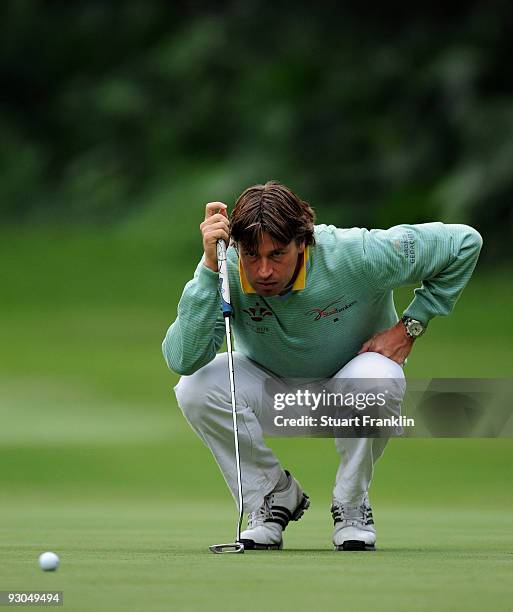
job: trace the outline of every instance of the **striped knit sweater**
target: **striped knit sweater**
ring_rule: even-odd
[[[233,315],[234,348],[264,368],[281,377],[314,378],[330,377],[356,355],[362,344],[374,334],[394,325],[398,319],[393,300],[393,289],[406,285],[417,285],[412,301],[403,313],[427,324],[435,315],[449,315],[471,276],[477,261],[482,243],[481,235],[470,226],[436,222],[416,225],[398,225],[387,230],[345,229],[324,225],[315,226],[316,246],[310,247],[304,289],[291,291],[283,296],[264,297],[243,291],[238,268],[238,258],[234,247],[228,248],[228,267]],[[186,284],[178,306],[178,316],[168,330],[162,345],[163,353],[169,368],[180,374],[189,375],[211,361],[223,343],[224,326],[218,291],[218,275],[199,262],[192,280]]]

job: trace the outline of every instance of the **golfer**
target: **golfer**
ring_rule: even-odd
[[[359,380],[371,378],[390,381],[389,400],[392,411],[400,405],[404,391],[403,364],[417,338],[421,337],[433,317],[450,313],[472,274],[483,242],[479,233],[468,225],[435,223],[400,225],[388,229],[340,228],[329,225],[314,225],[314,210],[286,186],[273,181],[247,188],[239,197],[229,220],[225,203],[208,202],[201,228],[204,254],[180,299],[177,318],[167,331],[162,350],[169,369],[182,375],[175,389],[177,401],[189,424],[212,452],[235,499],[237,488],[230,392],[226,353],[217,354],[225,336],[218,289],[216,242],[220,238],[231,244],[227,252],[235,344],[234,360],[244,511],[250,516],[241,537],[246,549],[277,549],[283,546],[282,533],[290,520],[298,520],[310,503],[299,482],[285,469],[264,441],[264,414],[272,408],[263,400],[265,380],[286,378]],[[376,535],[368,493],[375,463],[383,453],[388,437],[335,438],[340,460],[333,490],[331,510],[334,522],[333,543],[337,550],[373,549]],[[394,288],[417,284],[411,302],[399,320],[393,302]]]

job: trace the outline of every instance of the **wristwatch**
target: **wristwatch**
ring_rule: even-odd
[[[421,322],[406,315],[401,319],[405,327],[407,335],[412,338],[415,339],[419,337],[424,333],[426,328]]]

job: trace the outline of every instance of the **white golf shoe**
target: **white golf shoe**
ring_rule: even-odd
[[[363,501],[360,505],[342,503],[334,498],[331,510],[334,522],[333,543],[336,550],[340,551],[375,550],[376,535],[372,511],[366,495]]]
[[[264,498],[264,502],[258,510],[248,515],[248,526],[241,534],[240,540],[244,545],[245,549],[283,549],[282,533],[290,521],[298,521],[310,504],[309,497],[304,493],[299,484],[289,472],[285,470],[289,480],[289,484],[284,490],[271,492]]]

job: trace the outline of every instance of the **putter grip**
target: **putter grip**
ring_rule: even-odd
[[[232,312],[228,279],[226,246],[224,240],[217,240],[217,256],[219,280],[219,289],[221,300],[221,309],[224,317],[230,316]]]

